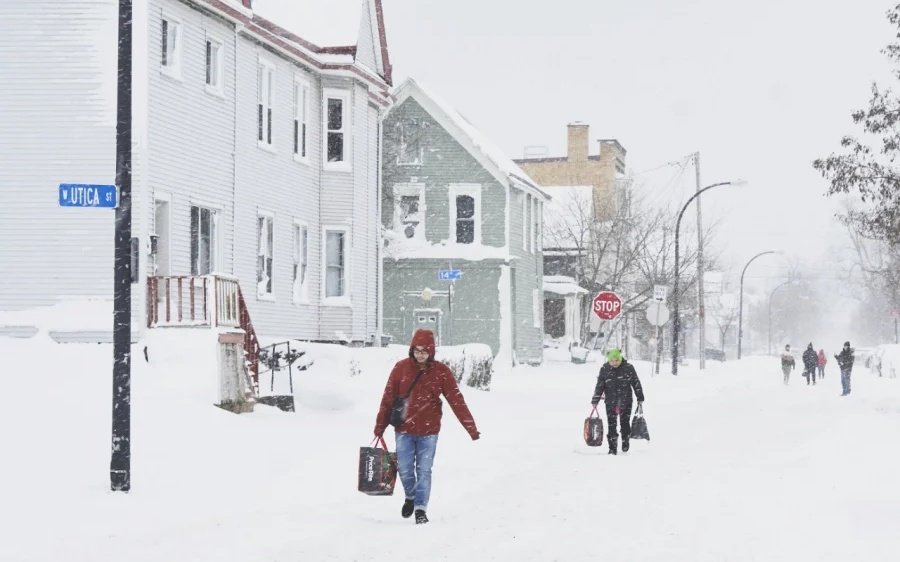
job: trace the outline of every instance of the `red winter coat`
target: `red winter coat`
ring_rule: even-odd
[[[390,414],[393,403],[396,397],[406,396],[418,372],[419,368],[412,351],[415,346],[425,347],[429,353],[429,358],[426,364],[425,370],[413,388],[408,400],[406,421],[397,430],[401,432],[419,436],[437,434],[441,427],[442,407],[441,394],[445,397],[452,410],[472,439],[477,439],[479,435],[476,425],[452,372],[445,364],[434,360],[435,352],[434,338],[431,331],[420,329],[415,332],[410,346],[409,357],[396,363],[388,379],[377,416],[374,431],[375,435],[382,435],[389,424]]]
[[[817,365],[820,367],[824,367],[826,365],[827,361],[826,356],[825,358],[824,350],[820,349],[818,353],[817,361]]]

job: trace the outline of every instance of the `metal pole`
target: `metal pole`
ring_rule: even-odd
[[[754,260],[764,255],[776,253],[773,251],[764,251],[752,257],[745,265],[742,271],[740,282],[739,314],[738,339],[738,343],[737,358],[740,359],[742,354],[742,324],[743,302],[743,291],[744,277],[747,269]]]
[[[699,190],[689,198],[680,211],[676,222],[675,233],[675,256],[673,290],[673,315],[672,374],[677,376],[678,364],[678,354],[680,330],[679,305],[679,243],[680,225],[683,215],[690,203],[704,192],[715,187],[723,185],[729,185],[734,182],[720,182],[705,187]]]
[[[699,348],[699,370],[705,369],[705,347],[706,343],[705,326],[704,274],[703,251],[703,235],[701,211],[701,202],[698,198],[697,205],[698,250],[697,255],[698,295]],[[700,159],[699,152],[695,152],[694,155],[696,189],[700,190]]]
[[[132,215],[131,211],[132,65],[132,0],[119,0],[118,23],[117,121],[116,128],[116,183],[119,194],[119,203],[115,213],[114,254],[114,293],[113,340],[114,344],[112,430],[110,472],[111,491],[130,491],[130,362],[131,340],[131,284],[132,274],[130,267]]]

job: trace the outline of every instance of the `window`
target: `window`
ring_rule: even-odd
[[[538,289],[533,289],[533,327],[537,328],[541,328],[541,321],[542,317],[541,310],[541,291]]]
[[[222,42],[211,37],[207,37],[205,45],[206,51],[206,90],[211,93],[217,94],[221,94],[223,90],[223,55],[224,51]]]
[[[215,210],[198,206],[191,206],[190,230],[191,248],[191,275],[207,275],[216,270],[217,246],[217,214]]]
[[[326,230],[325,235],[325,297],[342,297],[346,295],[345,275],[346,265],[346,232],[341,230]]]
[[[293,97],[294,108],[293,129],[293,153],[296,160],[306,161],[308,157],[308,114],[309,86],[307,82],[301,78],[295,77]]]
[[[270,63],[260,60],[258,67],[258,144],[262,147],[271,147],[273,143],[272,132],[272,119],[274,96],[274,75],[275,69]]]
[[[395,201],[394,230],[407,239],[417,239],[424,240],[425,236],[424,227],[425,210],[424,205],[424,184],[395,184],[393,188]]]
[[[421,125],[416,121],[405,121],[397,124],[398,134],[398,149],[397,162],[401,165],[421,165],[423,157],[423,150],[421,142]]]
[[[349,170],[349,148],[350,144],[349,131],[349,93],[345,91],[325,89],[324,104],[325,156],[325,169]]]
[[[173,77],[180,78],[181,72],[181,23],[168,16],[163,16],[161,23],[161,60],[161,67],[163,72]]]
[[[293,280],[292,284],[293,302],[308,302],[308,285],[307,281],[308,259],[308,229],[307,225],[303,223],[295,222],[293,229]]]
[[[259,215],[257,221],[257,238],[258,242],[257,261],[257,292],[258,296],[271,296],[273,292],[272,287],[273,274],[274,218],[270,215]]]
[[[451,240],[461,244],[480,244],[480,186],[472,184],[450,184],[451,222]]]

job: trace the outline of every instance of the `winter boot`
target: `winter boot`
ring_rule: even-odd
[[[630,447],[630,443],[628,438],[623,437],[622,442],[622,449],[623,453],[628,452]]]
[[[429,522],[429,521],[424,510],[418,509],[415,512],[415,524],[424,524]]]
[[[612,439],[608,438],[609,449],[608,454],[616,455],[617,453],[617,439],[615,438]]]
[[[414,508],[414,499],[406,499],[403,505],[401,510],[401,514],[403,518],[409,518],[413,514]]]

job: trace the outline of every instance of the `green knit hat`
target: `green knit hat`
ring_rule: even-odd
[[[623,354],[620,348],[613,348],[607,352],[606,356],[609,361],[618,360],[623,359]]]

